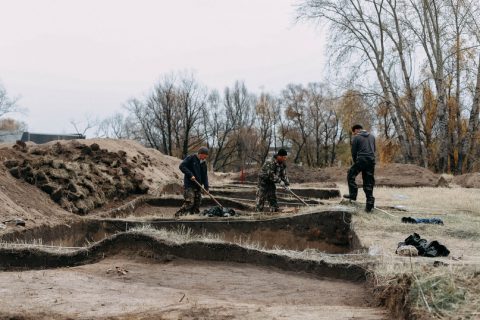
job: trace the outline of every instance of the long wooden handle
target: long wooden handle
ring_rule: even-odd
[[[219,207],[223,209],[223,207],[206,189],[195,179],[196,180],[193,180],[203,191],[205,193],[209,196],[210,196],[210,197]]]
[[[304,205],[309,206],[309,204],[308,204],[302,199],[291,190],[290,188],[286,187],[284,188],[289,191],[294,197],[301,201]]]

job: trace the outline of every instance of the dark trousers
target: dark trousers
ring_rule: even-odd
[[[357,160],[348,171],[347,179],[348,183],[350,198],[352,199],[356,199],[358,192],[358,187],[355,181],[356,177],[360,172],[362,173],[363,187],[366,196],[367,208],[369,207],[373,208],[374,202],[373,191],[375,183],[374,173],[375,165],[375,160],[368,158],[357,158]]]

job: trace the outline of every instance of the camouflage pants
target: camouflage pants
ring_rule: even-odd
[[[274,212],[278,210],[278,206],[276,194],[276,189],[275,184],[268,184],[260,183],[257,190],[256,197],[256,211],[261,213],[264,209],[264,205],[265,201],[269,201],[270,211]]]
[[[189,214],[196,214],[200,213],[201,195],[201,191],[200,189],[192,188],[186,188],[184,191],[184,202],[180,209],[179,209],[175,215],[176,216],[184,215]]]

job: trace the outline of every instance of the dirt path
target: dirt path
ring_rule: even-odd
[[[13,315],[34,319],[66,318],[85,319],[96,318],[146,319],[152,317],[156,319],[387,319],[385,310],[367,307],[366,291],[363,285],[337,280],[318,279],[311,276],[235,263],[202,262],[178,259],[167,263],[153,263],[149,260],[114,257],[98,263],[79,267],[52,270],[0,273],[0,311],[0,319]],[[124,275],[119,275],[115,270],[115,266],[129,271]]]

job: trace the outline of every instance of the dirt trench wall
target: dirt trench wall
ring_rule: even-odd
[[[198,220],[174,220],[156,219],[137,221],[118,219],[85,219],[76,223],[58,225],[54,227],[42,226],[30,229],[24,229],[0,236],[0,241],[30,243],[39,242],[43,244],[63,246],[83,246],[89,243],[101,240],[110,235],[137,227],[148,225],[157,229],[165,229],[175,231],[180,229],[187,230],[200,235],[206,233],[217,235],[224,240],[230,242],[245,242],[257,244],[266,248],[279,248],[295,250],[303,250],[307,248],[317,249],[330,253],[345,253],[358,248],[360,245],[356,236],[350,229],[351,213],[339,211],[328,211],[267,219],[253,220],[214,218],[209,218]]]
[[[185,199],[178,197],[174,198],[173,196],[169,198],[150,198],[145,200],[145,203],[154,206],[162,207],[163,206],[181,207]],[[235,209],[249,211],[254,211],[254,206],[249,205],[242,202],[221,197],[216,197],[217,201],[219,201],[223,206],[228,207]],[[211,198],[203,196],[202,201],[202,206],[215,206],[217,205]]]
[[[106,239],[87,248],[67,253],[56,253],[43,251],[32,248],[15,249],[5,248],[0,248],[0,270],[22,270],[66,267],[92,263],[123,252],[150,254],[154,258],[161,259],[167,255],[194,260],[221,261],[227,261],[254,264],[252,265],[275,267],[286,271],[305,272],[319,276],[328,277],[353,281],[364,281],[366,276],[364,267],[347,264],[331,264],[324,261],[315,261],[290,258],[286,256],[245,248],[235,244],[194,242],[179,244],[168,243],[140,233],[122,233]]]
[[[53,226],[40,226],[33,228],[19,230],[0,236],[0,241],[12,243],[18,242],[23,243],[39,243],[47,245],[77,247],[85,246],[90,243],[102,240],[112,234],[105,230],[101,223],[98,221],[85,219],[84,221],[80,221],[68,224],[64,224]]]
[[[340,211],[328,211],[298,215],[258,220],[223,219],[210,218],[199,220],[171,220],[155,219],[136,222],[130,220],[112,219],[106,219],[102,221],[103,227],[109,233],[114,233],[147,224],[157,229],[177,230],[181,228],[190,230],[194,233],[199,234],[208,233],[220,235],[222,239],[233,242],[244,241],[256,243],[267,248],[277,247],[286,249],[301,250],[308,248],[312,248],[331,253],[344,253],[351,250],[351,245],[354,234],[350,229],[351,213]]]

